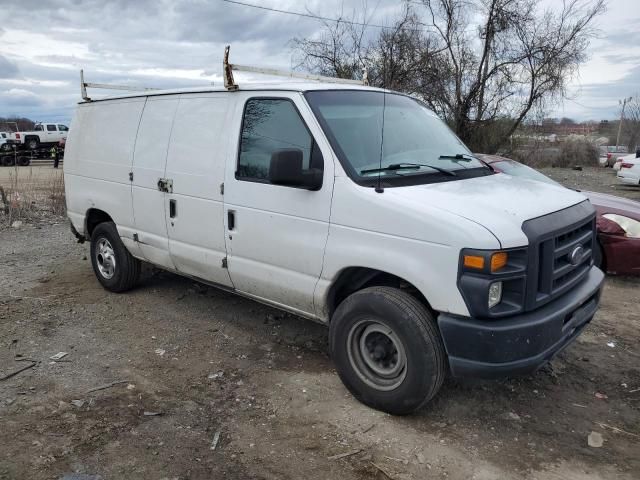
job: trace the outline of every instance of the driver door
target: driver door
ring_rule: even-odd
[[[303,315],[314,316],[313,293],[322,269],[324,249],[327,240],[333,185],[334,165],[331,151],[306,103],[300,93],[280,92],[258,95],[254,92],[238,92],[234,95],[238,100],[233,123],[240,135],[234,135],[226,170],[224,201],[225,205],[225,225],[229,274],[236,289],[246,294],[294,309]],[[273,153],[279,150],[293,148],[302,150],[304,168],[323,168],[321,189],[313,191],[304,188],[271,184],[269,180],[270,159]]]

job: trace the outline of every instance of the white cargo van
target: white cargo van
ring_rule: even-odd
[[[219,88],[148,92],[80,103],[68,135],[64,168],[68,214],[77,237],[90,241],[91,260],[98,280],[108,291],[123,292],[135,286],[142,261],[329,325],[330,350],[343,383],[364,404],[392,413],[405,415],[434,397],[448,371],[454,376],[494,377],[534,371],[574,340],[597,311],[603,275],[592,262],[595,229],[594,209],[583,196],[566,188],[497,173],[476,158],[445,125],[421,103],[405,95],[362,86],[314,83],[251,85],[231,91]]]

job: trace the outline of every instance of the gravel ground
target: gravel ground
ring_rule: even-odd
[[[588,191],[593,191],[626,197],[640,202],[640,186],[626,185],[620,183],[615,176],[617,172],[610,168],[599,168],[583,167],[583,171],[578,171],[570,169],[552,168],[543,168],[538,170],[562,184],[570,188],[578,189]]]
[[[52,218],[47,222],[0,229],[0,377],[35,363],[32,367],[0,383],[0,479],[58,479],[71,472],[98,475],[103,479],[353,479],[548,479],[640,479],[640,310],[638,306],[638,278],[607,278],[599,314],[575,344],[544,370],[532,376],[493,382],[446,382],[440,394],[422,411],[407,417],[394,417],[369,409],[353,399],[339,381],[327,353],[327,332],[324,327],[168,273],[146,269],[140,286],[128,294],[111,294],[100,287],[87,260],[88,246],[76,244],[63,219]],[[599,191],[615,181],[608,170],[581,172],[553,169],[554,178],[576,186]],[[603,447],[589,447],[587,437],[593,432],[602,436]],[[58,352],[68,352],[59,362],[49,358]]]

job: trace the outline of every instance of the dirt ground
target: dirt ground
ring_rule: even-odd
[[[0,228],[0,377],[33,364],[31,368],[0,382],[0,479],[59,479],[70,473],[87,474],[86,479],[358,479],[640,479],[640,279],[608,277],[601,308],[592,323],[573,345],[547,368],[533,376],[499,381],[447,381],[439,395],[422,411],[407,417],[394,417],[369,409],[353,399],[340,382],[328,357],[326,328],[168,273],[146,269],[140,286],[128,294],[110,294],[100,287],[91,269],[87,245],[76,244],[63,217],[54,217],[15,228]],[[591,175],[582,187],[595,190],[616,183],[609,170]],[[570,185],[582,173],[555,169],[554,176]],[[605,442],[601,448],[588,447],[587,438],[592,431],[600,434]],[[58,352],[68,352],[59,362],[49,358]]]

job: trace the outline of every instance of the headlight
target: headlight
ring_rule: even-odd
[[[517,313],[524,308],[525,282],[528,251],[526,247],[501,250],[462,249],[460,253],[460,266],[458,276],[458,287],[472,316],[477,318],[500,317]]]
[[[634,238],[640,238],[640,222],[631,218],[616,214],[604,214],[603,217],[617,224],[626,232],[626,236]]]
[[[499,304],[502,298],[502,282],[498,281],[491,284],[489,288],[488,297],[488,304],[489,310],[498,304]]]

